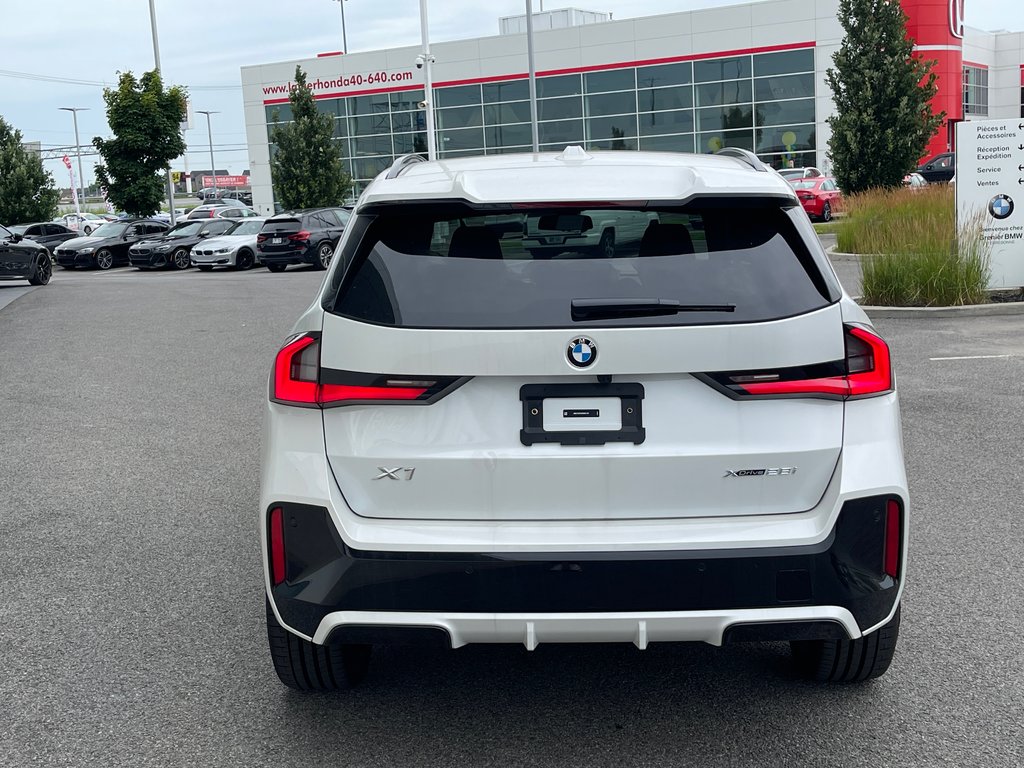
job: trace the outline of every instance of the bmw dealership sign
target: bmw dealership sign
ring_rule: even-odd
[[[957,124],[957,153],[956,192],[958,225],[961,231],[976,225],[979,218],[982,222],[982,237],[989,247],[991,262],[990,288],[1013,288],[1024,285],[1024,119],[1008,118],[1000,120],[972,120]]]

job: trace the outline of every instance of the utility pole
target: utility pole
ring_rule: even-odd
[[[90,108],[68,107],[61,107],[57,109],[71,112],[73,116],[77,161],[79,172],[79,184],[81,192],[80,196],[81,206],[85,206],[84,177],[82,167],[82,161],[81,148],[77,123],[77,111],[88,111]]]
[[[149,6],[155,63],[155,69],[159,75],[161,70],[158,35],[154,0],[149,0]],[[166,186],[168,201],[171,227],[175,226],[176,220],[173,186],[171,176],[171,170],[169,166],[165,171],[166,179]]]
[[[427,11],[427,0],[420,0],[419,4],[420,8],[421,32],[423,51],[416,59],[417,65],[424,69],[424,86],[428,160],[432,161],[437,159],[433,95],[432,66],[434,62],[434,56],[430,53]]]
[[[196,110],[197,113],[206,115],[208,130],[209,147],[212,178],[213,182],[213,196],[215,200],[218,197],[217,192],[216,165],[215,164],[212,137],[211,120],[210,115],[219,113],[218,111],[202,110]]]
[[[538,111],[536,89],[536,75],[534,46],[532,0],[526,0],[526,13],[528,56],[529,91],[531,118],[532,152],[539,153]]]
[[[346,0],[337,0],[339,3],[341,14],[342,35],[343,41],[343,53],[347,54],[349,52],[347,44],[346,24],[344,6]]]

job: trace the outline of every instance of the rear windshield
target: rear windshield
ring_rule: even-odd
[[[264,233],[291,233],[298,232],[302,227],[301,222],[298,218],[286,217],[284,218],[276,218],[268,220],[264,222],[261,230]]]
[[[336,295],[328,294],[325,306],[343,317],[381,325],[420,328],[522,328],[686,325],[755,322],[802,314],[830,304],[830,288],[785,211],[777,207],[595,207],[519,208],[513,212],[487,212],[454,203],[427,207],[396,206],[356,217],[356,233],[344,255],[345,268],[335,278]]]

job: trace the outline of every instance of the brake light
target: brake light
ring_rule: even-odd
[[[898,577],[901,548],[901,511],[899,502],[893,499],[887,501],[886,510],[883,571],[894,579]]]
[[[828,399],[856,399],[888,393],[893,388],[889,349],[886,343],[874,333],[855,326],[844,326],[845,358],[840,361],[777,370],[703,374],[696,376],[736,399],[771,397],[812,397]]]
[[[325,382],[320,367],[319,335],[311,333],[299,336],[287,342],[277,354],[271,379],[270,399],[278,403],[310,408],[385,401],[431,403],[448,392],[462,380],[450,377],[429,379],[403,376],[356,373],[330,370],[326,372],[329,380]]]
[[[271,585],[276,586],[285,581],[286,571],[284,540],[283,511],[279,506],[270,511],[269,523],[270,569]]]
[[[257,243],[260,244],[264,243],[267,239],[268,237],[267,235],[263,233],[259,233],[257,236]]]
[[[294,241],[305,242],[309,240],[311,236],[310,232],[305,230],[301,230],[295,233],[288,236],[288,239]]]

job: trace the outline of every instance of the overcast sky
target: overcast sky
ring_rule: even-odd
[[[96,135],[108,136],[100,83],[114,85],[117,71],[130,70],[138,74],[153,67],[153,53],[147,0],[95,0],[89,4],[73,0],[4,0],[4,22],[0,27],[0,115],[23,132],[26,141],[42,141],[43,148],[74,145],[71,114],[57,110],[63,106],[89,108],[79,114],[79,135],[84,146]],[[220,111],[212,117],[217,166],[238,174],[248,166],[239,73],[240,66],[308,57],[342,48],[340,13],[337,0],[235,0],[227,3],[204,0],[155,0],[165,81],[189,86],[193,108]],[[345,0],[348,44],[352,52],[420,44],[419,0]],[[431,42],[498,34],[498,17],[524,13],[525,0],[429,0]],[[544,10],[573,6],[611,12],[618,19],[706,7],[734,4],[736,0],[579,0],[575,2],[545,1]],[[1024,31],[1024,1],[966,0],[966,24],[979,28]],[[186,133],[191,168],[209,167],[205,118],[197,115],[196,127]],[[66,172],[57,160],[47,163],[60,186],[68,186]],[[86,180],[91,182],[93,158],[84,158]],[[47,78],[11,77],[12,72]],[[540,0],[533,0],[535,12],[540,9]]]

